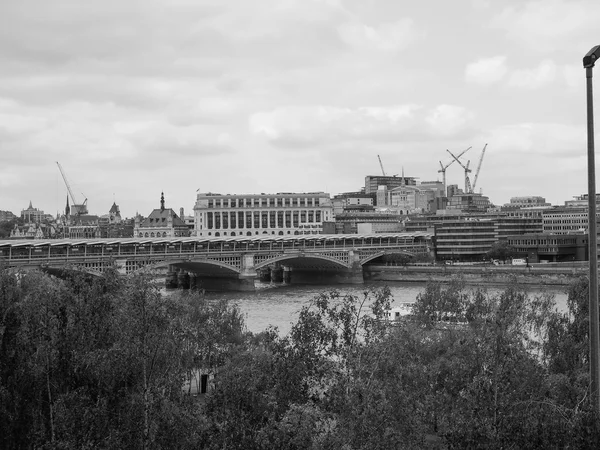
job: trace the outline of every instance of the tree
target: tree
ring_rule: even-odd
[[[488,259],[494,259],[501,260],[505,262],[508,260],[513,258],[516,254],[516,250],[513,246],[509,245],[508,241],[505,240],[501,240],[494,243],[489,251],[485,254]]]

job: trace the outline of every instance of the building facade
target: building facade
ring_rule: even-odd
[[[561,234],[586,233],[588,228],[588,207],[555,207],[555,208],[544,210],[542,214],[543,233],[548,233]],[[596,218],[597,224],[600,217],[600,212],[598,212]]]
[[[154,209],[145,219],[141,219],[139,215],[135,218],[134,231],[134,237],[143,238],[166,237],[185,237],[190,236],[190,231],[186,224],[178,216],[173,209],[165,207],[164,193],[161,193],[160,208]]]
[[[45,219],[45,215],[44,211],[38,209],[33,207],[31,200],[28,207],[29,208],[21,210],[21,217],[25,223],[37,223],[41,222]]]
[[[548,203],[547,203],[545,198],[540,196],[523,196],[521,197],[511,197],[510,202],[505,204],[504,206],[510,208],[518,208],[537,207],[552,206]]]
[[[448,260],[481,261],[497,240],[497,234],[495,221],[488,219],[465,219],[463,220],[448,220],[441,223],[435,224],[435,245],[437,258],[443,260]]]
[[[515,236],[508,236],[506,239],[509,245],[515,249],[517,257],[526,257],[530,263],[545,262],[567,262],[584,261],[588,260],[588,238],[587,234],[570,235],[560,235],[549,233],[535,233]]]
[[[194,208],[195,228],[196,236],[248,236],[268,234],[279,235],[321,234],[323,222],[333,221],[334,216],[332,202],[329,194],[322,192],[314,193],[293,193],[234,195],[226,195],[211,193],[198,193]]]
[[[365,177],[365,194],[376,194],[379,186],[385,186],[388,190],[405,185],[416,185],[416,180],[414,177],[384,176],[375,176],[371,175]]]

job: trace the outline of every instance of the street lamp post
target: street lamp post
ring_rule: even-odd
[[[595,169],[594,138],[592,70],[596,61],[600,56],[600,44],[591,49],[583,58],[583,65],[586,71],[587,91],[587,116],[588,164],[588,229],[589,251],[589,312],[590,366],[591,396],[593,408],[600,418],[600,341],[599,337],[600,331],[598,296],[598,266],[596,220],[596,192]]]

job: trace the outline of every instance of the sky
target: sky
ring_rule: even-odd
[[[582,57],[600,41],[600,3],[596,0],[469,0],[408,2],[379,0],[1,0],[0,5],[0,209],[18,213],[30,204],[52,214],[65,209],[67,191],[56,162],[62,165],[78,203],[86,199],[91,214],[106,214],[115,201],[123,216],[146,215],[159,206],[161,190],[168,207],[191,215],[197,191],[236,194],[325,191],[333,195],[361,189],[366,175],[381,175],[378,154],[387,175],[404,174],[422,181],[441,180],[440,163],[448,164],[453,154],[472,147],[461,159],[470,161],[472,182],[485,143],[487,147],[475,189],[500,206],[515,196],[537,195],[556,205],[587,192],[586,87]],[[447,183],[464,186],[464,170],[455,163],[447,169]]]

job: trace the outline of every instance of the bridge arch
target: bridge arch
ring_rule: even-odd
[[[254,266],[254,269],[258,270],[272,264],[285,261],[295,260],[302,261],[315,260],[327,262],[329,267],[336,267],[348,269],[351,268],[351,264],[342,261],[331,256],[308,253],[306,254],[289,254],[279,255],[262,261]]]
[[[360,260],[360,264],[363,265],[373,260],[385,255],[406,255],[412,257],[416,256],[415,254],[407,251],[397,250],[389,251],[391,250],[385,250],[387,251],[383,251],[371,254],[364,258]]]
[[[162,268],[173,265],[192,272],[196,269],[198,269],[203,266],[208,267],[218,268],[232,274],[241,274],[241,268],[228,264],[224,262],[212,259],[193,259],[167,260],[157,261],[139,268],[132,273]]]

